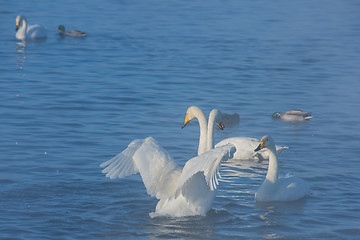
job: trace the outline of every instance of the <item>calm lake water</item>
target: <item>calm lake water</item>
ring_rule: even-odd
[[[360,144],[360,66],[360,3],[356,1],[238,1],[234,0],[184,1],[99,1],[21,1],[1,1],[0,16],[0,157],[0,239],[127,239],[131,237],[143,239],[357,239],[360,235]],[[171,154],[180,166],[197,154],[199,128],[196,122],[181,130],[187,108],[192,105],[200,106],[207,115],[214,107],[225,113],[239,113],[241,120],[238,126],[216,132],[215,141],[234,136],[260,137],[271,134],[276,144],[290,146],[279,157],[282,173],[290,172],[310,183],[311,193],[304,199],[297,202],[258,204],[254,201],[254,194],[264,179],[268,163],[240,162],[229,162],[223,165],[221,183],[211,211],[205,216],[177,218],[150,218],[149,213],[154,211],[157,200],[148,196],[139,175],[114,180],[106,179],[98,165],[125,149],[132,140],[152,136]],[[44,41],[21,42],[15,39],[15,19],[18,14],[26,15],[29,24],[42,24],[48,29],[48,38]],[[309,123],[297,124],[274,121],[270,117],[274,111],[283,112],[294,108],[309,111],[315,116]],[[60,23],[68,29],[78,29],[88,33],[88,38],[58,38],[55,30]]]

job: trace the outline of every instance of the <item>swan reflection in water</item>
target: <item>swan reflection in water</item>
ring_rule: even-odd
[[[304,207],[306,203],[306,198],[303,198],[296,201],[286,202],[256,202],[256,207],[261,211],[259,214],[259,218],[263,222],[264,226],[262,226],[264,238],[268,239],[277,238],[281,238],[285,237],[274,232],[274,226],[277,226],[279,228],[289,228],[286,226],[287,218],[291,218],[296,215],[301,215],[304,210]]]
[[[21,69],[21,71],[24,67],[24,63],[25,63],[27,58],[26,49],[27,44],[26,41],[20,41],[22,42],[17,42],[15,47],[16,57],[16,69]]]
[[[23,69],[24,67],[24,65],[27,59],[27,48],[36,46],[42,44],[47,40],[45,39],[36,39],[38,40],[25,41],[27,40],[17,41],[15,46],[16,60],[16,69]]]
[[[171,239],[175,236],[181,236],[185,238],[194,239],[210,239],[214,234],[214,227],[216,219],[216,214],[214,210],[210,210],[206,216],[191,216],[179,218],[173,218],[163,217],[153,218],[149,219],[149,226],[147,234],[159,236],[157,237],[161,238]],[[201,235],[198,234],[201,233]]]

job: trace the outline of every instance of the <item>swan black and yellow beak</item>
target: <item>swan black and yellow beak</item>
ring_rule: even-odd
[[[221,123],[216,123],[216,124],[219,128],[220,130],[224,130],[225,126],[220,122]]]
[[[17,32],[20,26],[20,22],[16,22],[16,30]]]
[[[258,146],[254,151],[256,152],[261,150],[262,149],[266,146],[265,141],[260,141],[260,142]]]
[[[190,121],[188,118],[188,115],[186,115],[184,123],[182,127],[180,128],[184,128]]]

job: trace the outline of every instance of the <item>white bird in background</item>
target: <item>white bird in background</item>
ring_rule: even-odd
[[[276,120],[282,120],[284,121],[297,123],[307,121],[305,120],[310,120],[312,117],[312,115],[308,112],[303,111],[299,110],[291,110],[284,113],[276,112],[272,115],[272,118]]]
[[[42,26],[38,24],[28,26],[26,18],[22,15],[18,15],[16,19],[16,38],[20,40],[37,39],[43,39],[47,37],[47,33],[46,29]]]
[[[204,114],[201,109],[195,106],[190,106],[187,111],[183,127],[185,127],[189,122],[195,118],[197,118],[199,123],[200,129],[200,135],[199,142],[198,155],[213,148],[214,131],[214,127],[217,126],[221,129],[225,127],[222,123],[222,115],[220,111],[216,109],[212,110],[209,115],[208,124],[206,122],[206,118]],[[231,137],[223,140],[216,144],[215,148],[224,145],[231,144],[236,147],[236,151],[233,158],[237,160],[252,160],[261,161],[269,159],[269,154],[266,152],[257,153],[253,150],[258,146],[259,142],[256,138],[240,137]],[[277,152],[279,155],[284,149],[288,149],[288,147],[282,147],[276,146]]]
[[[205,215],[210,209],[216,194],[216,190],[218,183],[217,177],[221,163],[232,157],[235,148],[231,145],[227,145],[212,150],[195,157],[187,161],[183,169],[178,166],[166,150],[161,147],[151,136],[145,139],[132,141],[124,151],[108,161],[100,165],[103,169],[102,171],[108,177],[112,179],[117,177],[122,178],[132,174],[140,173],[148,194],[156,197],[159,201],[154,212],[150,213],[151,218],[162,215],[176,217],[196,215]]]
[[[269,154],[269,162],[268,169],[266,177],[264,181],[258,190],[255,195],[255,200],[260,202],[271,201],[290,201],[297,200],[304,197],[308,193],[309,189],[308,185],[302,179],[292,176],[279,177],[279,170],[276,151],[275,146],[273,139],[269,136],[264,136],[261,140],[258,147],[254,151],[267,151]]]

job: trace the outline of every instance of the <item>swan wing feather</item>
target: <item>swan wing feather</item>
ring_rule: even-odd
[[[174,195],[176,187],[179,177],[181,173],[181,170],[167,151],[160,146],[153,138],[149,137],[145,141],[142,145],[136,152],[133,157],[133,159],[138,169],[143,181],[149,195],[155,196],[159,199],[168,198]]]
[[[121,178],[133,174],[140,173],[142,179],[148,194],[152,196],[155,196],[159,199],[170,197],[174,194],[178,178],[181,172],[175,162],[166,150],[161,147],[151,136],[145,139],[132,141],[124,151],[108,161],[100,165],[100,167],[105,167],[101,172],[106,173],[106,177],[113,178]]]
[[[130,175],[135,174],[139,171],[138,170],[132,158],[135,153],[140,147],[144,142],[144,140],[142,139],[136,139],[131,142],[126,149],[111,159],[99,165],[103,168],[102,173],[106,173],[106,177],[108,177],[111,179],[118,178],[122,178]]]
[[[214,191],[219,183],[217,177],[218,176],[220,177],[219,171],[221,162],[225,161],[231,158],[236,149],[232,144],[228,144],[211,150],[191,159],[186,163],[184,167],[177,186],[176,193],[177,197],[180,193],[184,194],[190,187],[194,186],[194,182],[199,178],[193,176],[198,176],[199,173],[202,173],[204,178],[205,178],[207,187],[212,191]]]

